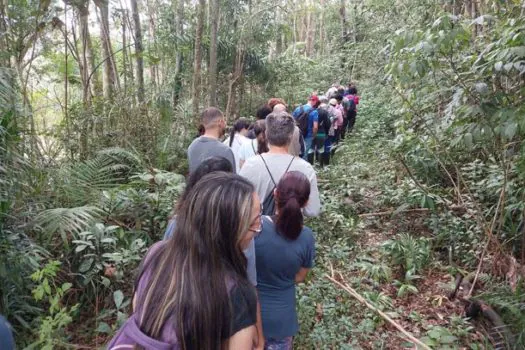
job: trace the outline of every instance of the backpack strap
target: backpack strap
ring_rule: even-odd
[[[255,149],[253,144],[253,140],[251,143],[250,141],[252,149],[255,155],[259,154],[258,153]]]
[[[276,183],[267,165],[266,161],[265,161],[263,156],[260,153],[259,155],[263,162],[265,166],[268,173],[269,174],[273,184],[274,184],[274,188],[276,187]]]
[[[271,195],[276,188],[277,184],[274,179],[270,171],[266,162],[262,156],[263,155],[259,154],[265,166],[267,171],[270,176],[271,180],[274,185],[269,195]],[[290,167],[292,163],[295,158],[295,156],[293,156],[293,157],[286,169],[284,174],[286,174],[288,172]]]

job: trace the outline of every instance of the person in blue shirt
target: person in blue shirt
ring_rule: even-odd
[[[308,160],[308,155],[313,154],[314,150],[312,148],[313,141],[317,135],[319,118],[317,108],[320,103],[320,101],[317,95],[311,95],[308,101],[305,105],[297,107],[292,114],[293,118],[297,120],[302,113],[308,112],[308,127],[306,135],[304,135],[305,149],[303,156],[304,160]]]
[[[263,216],[262,231],[255,237],[255,247],[257,271],[257,287],[261,309],[262,323],[266,349],[277,350],[288,350],[293,348],[293,337],[297,334],[299,327],[296,307],[295,284],[304,281],[309,270],[313,267],[315,255],[315,244],[314,235],[311,229],[303,225],[302,209],[307,204],[310,192],[310,183],[307,177],[300,172],[290,171],[283,176],[274,192],[275,202],[277,210],[275,216]]]

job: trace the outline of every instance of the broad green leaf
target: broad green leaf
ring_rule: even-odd
[[[116,290],[113,295],[114,299],[114,302],[117,309],[118,309],[121,307],[124,297],[123,292],[120,290]]]

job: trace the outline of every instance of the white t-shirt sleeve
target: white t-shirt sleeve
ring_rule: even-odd
[[[311,187],[309,199],[307,204],[304,210],[304,215],[310,217],[319,215],[321,211],[321,206],[319,193],[316,174],[312,167],[309,172],[308,179],[309,177]]]

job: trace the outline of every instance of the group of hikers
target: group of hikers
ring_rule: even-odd
[[[171,216],[163,240],[152,246],[141,263],[134,288],[133,313],[109,343],[108,349],[255,349],[284,350],[293,348],[293,338],[299,330],[295,296],[295,285],[304,281],[314,263],[315,253],[315,240],[313,231],[304,225],[303,216],[318,216],[321,210],[316,171],[311,163],[317,158],[321,164],[328,164],[333,148],[354,125],[358,101],[355,86],[341,89],[334,85],[324,96],[311,95],[305,105],[299,106],[290,114],[283,99],[273,98],[256,112],[257,121],[251,125],[244,118],[236,121],[228,138],[221,142],[227,128],[225,117],[219,109],[210,106],[201,113],[202,134],[192,142],[187,151],[189,170],[186,188],[179,198]]]
[[[237,350],[252,349],[285,350],[293,348],[293,338],[299,330],[295,298],[295,285],[304,281],[314,263],[315,253],[314,232],[303,224],[303,216],[318,216],[321,209],[314,160],[318,160],[321,166],[327,165],[339,141],[354,128],[359,100],[355,84],[349,84],[348,89],[334,84],[323,96],[311,95],[306,104],[296,107],[290,115],[285,101],[274,97],[257,110],[255,123],[251,124],[243,117],[235,122],[228,139],[220,143],[227,127],[225,117],[219,109],[211,107],[202,111],[199,135],[188,148],[189,174],[185,189],[171,215],[163,240],[150,248],[140,265],[135,284],[132,302],[133,312],[108,345],[109,350],[126,349],[176,350],[227,349]],[[0,314],[0,349],[15,349],[15,343],[9,323]]]

